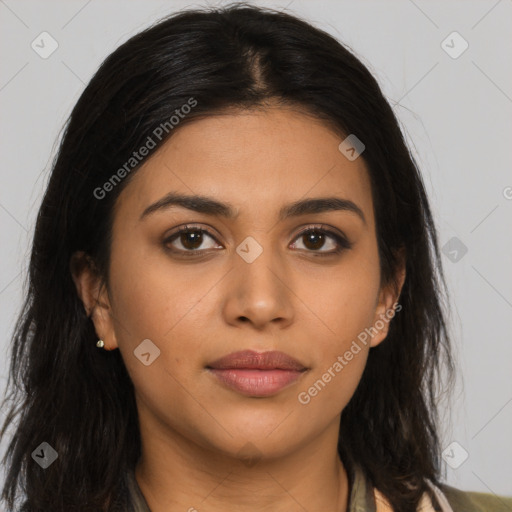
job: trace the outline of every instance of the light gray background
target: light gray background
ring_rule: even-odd
[[[441,246],[456,236],[469,250],[456,264],[443,254],[452,300],[451,326],[460,376],[451,406],[442,404],[445,420],[443,448],[455,441],[469,453],[468,459],[456,470],[445,464],[448,483],[463,489],[512,495],[512,342],[511,230],[512,186],[511,163],[512,121],[512,41],[511,37],[512,1],[321,1],[287,1],[259,2],[260,6],[286,7],[348,44],[374,73],[401,122],[424,177],[439,230]],[[0,37],[3,49],[0,70],[1,135],[0,244],[0,316],[2,353],[7,353],[14,321],[20,305],[35,217],[49,172],[49,162],[66,117],[100,62],[121,43],[161,16],[187,6],[206,5],[181,1],[63,1],[53,2],[0,0]],[[32,51],[31,43],[42,31],[48,31],[60,46],[47,60]],[[440,45],[455,30],[470,44],[461,56],[453,60]],[[0,362],[0,391],[4,390],[7,374],[7,360]],[[461,458],[462,449],[455,445],[452,460]]]

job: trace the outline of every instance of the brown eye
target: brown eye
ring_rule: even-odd
[[[183,232],[179,234],[179,239],[182,245],[187,249],[195,249],[199,248],[203,241],[203,237],[202,232],[198,231]]]
[[[338,254],[344,250],[352,248],[352,243],[342,236],[332,231],[316,227],[303,230],[296,239],[297,240],[302,241],[302,244],[307,252],[318,253],[319,256]],[[297,247],[297,241],[293,245],[295,249],[302,247]],[[319,250],[325,247],[326,245],[328,250]]]
[[[185,226],[164,240],[164,245],[174,251],[183,253],[188,252],[192,253],[216,247],[215,245],[208,247],[203,247],[208,238],[214,241],[216,240],[206,230],[196,227]]]
[[[326,239],[325,234],[316,230],[312,230],[308,232],[301,235],[304,241],[305,246],[309,249],[315,250],[320,249],[324,246]]]

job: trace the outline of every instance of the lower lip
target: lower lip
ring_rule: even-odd
[[[259,397],[266,397],[275,394],[297,380],[305,372],[290,370],[281,370],[277,369],[271,370],[243,369],[209,369],[221,382],[231,389],[248,396]]]

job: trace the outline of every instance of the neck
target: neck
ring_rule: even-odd
[[[348,508],[349,483],[347,473],[337,453],[337,448],[339,417],[338,423],[334,422],[321,436],[309,443],[279,456],[263,457],[256,451],[253,458],[244,459],[211,449],[207,449],[173,431],[166,430],[166,435],[155,435],[154,425],[144,433],[145,429],[141,425],[142,455],[135,469],[135,477],[152,512],[224,512],[231,509],[240,512],[303,512],[307,510],[328,510],[338,512],[346,512]]]

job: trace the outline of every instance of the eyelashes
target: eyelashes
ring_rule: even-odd
[[[220,247],[201,249],[197,249],[209,238],[217,243],[215,236],[206,229],[198,226],[190,225],[185,225],[167,237],[162,241],[165,249],[176,255],[192,258],[200,256],[212,250],[216,250]],[[307,244],[312,243],[316,246],[320,245],[322,250],[329,240],[334,242],[335,248],[328,251],[307,248],[303,241],[302,244],[306,249],[294,249],[319,257],[334,256],[352,248],[353,244],[344,236],[334,231],[323,225],[309,226],[295,236],[293,246],[297,245],[295,241],[302,240],[308,236]],[[169,245],[176,241],[184,248],[182,249],[173,246]]]

